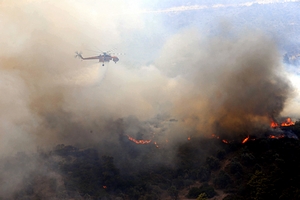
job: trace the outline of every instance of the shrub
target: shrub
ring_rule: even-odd
[[[214,189],[214,188],[209,185],[206,183],[201,186],[202,187],[196,188],[198,187],[192,187],[189,191],[189,192],[187,196],[189,198],[195,198],[199,197],[199,195],[203,193],[205,194],[207,198],[211,198],[215,196],[217,194]]]
[[[243,169],[242,165],[238,162],[237,161],[233,161],[226,166],[226,167],[229,171],[231,174],[235,174],[239,173],[241,174],[243,173]]]
[[[217,187],[215,188],[223,189],[227,188],[232,182],[231,178],[230,177],[227,173],[222,170],[221,170],[215,180],[213,181],[215,186]]]
[[[206,158],[206,162],[209,167],[211,170],[215,170],[219,169],[221,165],[220,166],[220,161],[216,158],[212,156],[210,156]]]

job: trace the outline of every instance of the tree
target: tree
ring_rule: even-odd
[[[209,167],[211,170],[215,170],[219,169],[221,165],[220,166],[220,161],[216,158],[212,156],[210,156],[206,158],[206,162]]]
[[[207,168],[209,167],[201,167],[199,170],[199,177],[200,181],[208,181],[210,177],[211,173],[209,169]]]
[[[218,175],[214,181],[214,186],[215,184],[216,188],[224,189],[228,187],[232,182],[231,178],[230,177],[227,173],[222,170],[221,170]]]
[[[242,153],[241,156],[241,162],[246,166],[250,166],[254,164],[255,162],[255,156],[254,158],[253,154],[249,153]]]
[[[252,198],[256,200],[272,199],[276,199],[275,195],[273,194],[276,194],[274,190],[274,186],[273,184],[268,177],[264,173],[260,171],[256,171],[254,175],[252,176],[250,180],[247,184],[247,186],[250,192],[249,192]]]
[[[209,185],[206,183],[204,183],[201,187],[197,188],[198,187],[192,187],[189,191],[187,195],[188,198],[195,198],[200,197],[198,196],[204,193],[206,197],[206,198],[210,198],[214,197],[217,193],[215,192],[214,188]]]
[[[197,198],[197,200],[207,200],[208,199],[205,193],[203,193],[199,194],[199,196]]]
[[[171,197],[175,200],[179,199],[178,198],[178,194],[179,192],[175,186],[171,186],[168,190],[169,193]]]
[[[223,160],[226,154],[226,151],[224,150],[219,150],[217,153],[216,157],[221,160]]]
[[[242,174],[243,173],[243,169],[241,164],[240,163],[236,161],[233,161],[226,166],[226,167],[229,171],[231,174],[235,174],[240,173]]]

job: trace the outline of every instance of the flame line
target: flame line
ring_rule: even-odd
[[[131,141],[137,144],[147,144],[151,143],[152,140],[138,140],[134,138],[129,136],[130,135],[126,135],[130,141]]]

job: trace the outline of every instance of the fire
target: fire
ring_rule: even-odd
[[[191,139],[189,136],[188,138],[187,138],[189,142]]]
[[[226,140],[224,139],[223,139],[222,142],[226,144],[230,143]]]
[[[286,137],[283,135],[279,135],[277,136],[273,135],[269,135],[269,138],[274,139],[278,139]]]
[[[290,126],[295,125],[295,122],[292,121],[290,117],[288,117],[285,121],[281,123],[281,126]]]
[[[229,144],[229,141],[225,139],[222,139],[221,141],[226,144]],[[220,139],[220,137],[214,134],[212,134],[212,137],[218,139]]]
[[[290,126],[295,125],[295,122],[292,121],[290,117],[289,117],[285,119],[286,120],[281,123],[280,122],[280,126]],[[278,128],[279,126],[279,124],[273,120],[271,120],[271,125],[270,123],[271,128]]]
[[[226,144],[229,144],[233,142],[231,140],[221,139],[222,142]],[[242,144],[243,144],[250,140],[250,137],[249,134],[244,140],[243,138]],[[220,137],[214,134],[212,134],[212,137],[218,139],[220,139]],[[251,139],[251,140],[255,140],[256,139]]]
[[[136,139],[131,137],[127,135],[128,139],[133,142],[137,144],[147,144],[151,143],[151,140],[136,140]]]
[[[249,136],[247,136],[242,142],[242,144],[246,143],[249,139]]]
[[[272,129],[273,128],[277,128],[279,126],[277,122],[272,121],[270,125]]]

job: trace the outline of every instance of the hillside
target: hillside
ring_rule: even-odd
[[[249,139],[246,143],[234,142],[227,144],[216,138],[197,138],[180,145],[177,150],[173,163],[161,163],[151,164],[146,156],[143,161],[136,161],[135,168],[128,169],[125,164],[119,166],[113,156],[103,155],[95,148],[80,149],[73,146],[60,144],[50,151],[40,150],[34,154],[19,153],[13,157],[5,159],[1,166],[1,173],[5,172],[8,175],[15,176],[17,166],[22,166],[22,170],[26,171],[26,175],[18,174],[22,179],[15,187],[14,193],[8,195],[9,199],[138,199],[195,199],[201,194],[211,199],[222,199],[226,200],[241,199],[300,199],[300,174],[299,170],[300,164],[300,143],[298,139],[285,137],[278,139],[265,137]],[[143,146],[148,148],[148,159],[153,154],[164,154],[167,150]],[[293,131],[298,137],[300,134],[300,125],[298,121],[295,126],[287,127],[288,131]],[[8,180],[1,180],[2,183],[8,183]],[[39,168],[32,168],[35,164]]]

